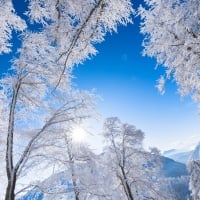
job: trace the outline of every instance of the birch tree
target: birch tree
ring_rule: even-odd
[[[195,200],[199,200],[200,198],[200,189],[199,185],[200,175],[200,161],[198,160],[193,160],[188,164],[188,168],[190,173],[190,189],[192,193],[192,195],[194,199]]]
[[[104,172],[100,166],[101,158],[93,153],[85,144],[78,144],[74,143],[70,135],[68,133],[65,137],[65,141],[67,145],[65,150],[64,149],[65,154],[61,153],[56,159],[60,158],[59,159],[59,171],[61,167],[64,173],[62,178],[69,182],[69,186],[66,188],[65,184],[62,188],[58,188],[56,194],[46,194],[45,199],[58,199],[63,196],[77,200],[86,200],[92,199],[96,200],[101,199],[107,199],[108,193],[106,193],[104,189],[106,185],[102,176]],[[44,188],[43,191],[45,195],[45,192]]]
[[[48,178],[44,181],[40,181],[35,187],[32,191],[33,196],[37,196],[42,195],[44,200],[59,199],[65,199],[86,200],[93,199],[95,200],[110,199],[110,190],[111,188],[109,184],[107,184],[111,178],[111,176],[102,165],[102,155],[97,155],[92,152],[86,144],[78,143],[73,142],[73,136],[70,131],[65,131],[65,138],[64,142],[59,145],[53,153],[56,151],[56,158],[53,154],[51,158],[49,153],[48,156],[54,164],[54,173]],[[21,199],[26,199],[31,193],[29,192]]]
[[[144,151],[142,143],[144,137],[144,133],[133,126],[128,124],[124,124],[117,118],[112,117],[106,120],[104,127],[104,136],[107,143],[105,153],[107,156],[107,163],[106,165],[110,173],[114,178],[114,183],[116,190],[118,194],[118,199],[136,200],[143,199],[166,199],[166,196],[159,190],[158,183],[158,176],[162,176],[159,172],[159,156],[156,150],[154,149],[150,152]]]
[[[183,96],[190,94],[195,101],[200,101],[200,84],[199,76],[200,68],[199,64],[200,58],[200,47],[199,43],[200,39],[200,32],[199,28],[200,24],[200,4],[199,0],[184,1],[178,0],[145,0],[146,6],[139,9],[139,13],[143,21],[141,24],[141,31],[145,37],[143,43],[145,55],[156,58],[158,64],[165,66],[165,75],[162,76],[158,82],[158,89],[164,92],[163,87],[167,79],[173,78],[177,84],[179,93]]]
[[[40,164],[43,166],[48,163],[48,155],[54,150],[54,146],[58,145],[62,139],[60,133],[63,123],[68,124],[69,128],[73,124],[78,124],[81,120],[90,116],[91,112],[89,110],[91,97],[88,93],[80,92],[70,91],[66,84],[69,84],[62,82],[62,88],[57,88],[56,93],[51,94],[50,84],[43,83],[45,76],[40,77],[39,72],[38,74],[39,66],[31,71],[27,71],[14,77],[8,77],[2,80],[2,85],[3,90],[8,92],[5,104],[9,106],[4,105],[4,109],[8,109],[8,120],[5,126],[8,126],[7,143],[5,144],[6,166],[6,170],[8,179],[8,183],[6,193],[6,199],[14,199],[14,193],[17,180],[24,176],[32,170],[33,170],[34,166],[39,169]],[[22,190],[19,185],[17,190]],[[6,136],[6,132],[2,133]],[[16,191],[17,195],[20,191]],[[27,70],[27,68],[22,69]]]
[[[117,24],[125,25],[131,21],[131,15],[133,11],[130,0],[89,0],[85,1],[73,0],[67,1],[61,0],[53,1],[33,0],[27,1],[28,5],[23,3],[26,17],[15,12],[13,4],[11,0],[0,0],[1,30],[0,39],[1,43],[0,50],[2,54],[11,52],[15,53],[10,73],[0,80],[1,98],[0,107],[1,113],[0,117],[1,129],[1,141],[3,141],[2,153],[5,160],[5,168],[2,168],[0,175],[7,174],[7,182],[1,182],[3,188],[7,183],[6,191],[1,192],[1,196],[5,195],[5,200],[14,200],[16,196],[22,192],[24,187],[19,184],[20,177],[27,176],[34,167],[40,166],[41,162],[43,167],[46,162],[42,158],[49,160],[47,154],[51,152],[57,144],[60,131],[64,122],[70,126],[85,118],[89,117],[92,103],[90,94],[83,92],[77,92],[71,86],[71,72],[74,65],[81,63],[86,59],[97,53],[94,44],[102,42],[107,32],[117,31]],[[11,40],[13,31],[16,31],[21,44],[16,52],[12,48]]]

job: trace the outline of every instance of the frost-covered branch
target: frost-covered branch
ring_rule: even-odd
[[[139,13],[143,21],[141,24],[141,33],[143,33],[145,37],[143,42],[144,50],[144,54],[156,58],[158,64],[162,65],[166,68],[166,72],[165,76],[160,78],[166,80],[172,78],[175,80],[178,86],[178,90],[181,95],[191,95],[195,101],[200,101],[200,81],[199,77],[200,69],[199,63],[200,59],[200,45],[199,47],[200,33],[199,29],[200,23],[200,4],[199,0],[190,1],[172,0],[167,1],[163,0],[145,0],[146,6],[145,8],[140,7]],[[159,81],[159,90],[162,90],[164,85],[163,81]]]

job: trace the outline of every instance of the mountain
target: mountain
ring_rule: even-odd
[[[36,189],[33,190],[29,192],[21,198],[17,200],[43,200],[44,195],[42,195],[44,194]]]
[[[187,161],[194,160],[200,160],[200,142],[199,142],[196,147],[192,150],[188,151],[184,150],[171,149],[163,152],[163,156],[166,157],[170,158],[178,162],[186,164],[189,162]]]
[[[170,158],[178,162],[182,163],[187,164],[187,163],[190,158],[193,151],[185,151],[173,149],[169,150],[163,152],[163,156]]]
[[[169,177],[176,177],[187,176],[188,174],[188,172],[185,164],[178,162],[177,162],[172,159],[166,157],[162,157],[163,169],[164,176],[168,178]]]
[[[62,197],[61,199],[61,194],[59,197],[60,200],[62,199],[66,199],[66,196],[68,200],[74,200],[74,194],[72,188],[73,188],[71,183],[65,178],[66,176],[65,172],[62,172],[54,174],[42,182],[36,187],[34,188],[22,197],[16,200],[44,200],[44,193],[41,191],[45,191],[47,195],[48,193],[50,194],[54,193],[57,194],[59,190],[59,193],[63,193]],[[66,194],[67,192],[67,196]],[[53,198],[52,200],[54,200]]]
[[[190,200],[191,198],[191,193],[189,189],[189,176],[186,165],[183,163],[175,161],[172,159],[166,157],[162,157],[163,167],[163,172],[165,177],[165,181],[167,181],[171,187],[171,193],[175,195],[176,199],[183,200]]]
[[[163,172],[165,177],[168,182],[170,182],[173,187],[173,191],[175,191],[176,195],[180,197],[181,200],[187,200],[186,196],[190,193],[188,187],[189,189],[188,182],[189,182],[187,169],[185,164],[177,162],[169,158],[162,156],[161,158],[163,165]],[[66,188],[64,189],[68,191],[68,199],[70,200],[74,200],[73,194],[71,193],[70,195],[70,188],[72,188],[72,186],[69,182],[64,179],[65,175],[64,172],[60,172],[62,173],[55,174],[47,179],[41,184],[46,185],[51,187],[48,188],[51,188],[50,191],[51,192],[56,190],[56,188],[61,187]],[[37,188],[35,188],[24,196],[17,200],[43,200],[44,196],[42,192]]]
[[[190,160],[200,160],[200,141],[197,146],[195,148],[191,153],[189,159]]]

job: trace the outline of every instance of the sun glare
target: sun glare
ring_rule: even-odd
[[[83,128],[79,127],[75,127],[73,130],[72,134],[72,138],[74,142],[81,143],[85,141],[86,139],[86,134],[87,136],[86,132]]]

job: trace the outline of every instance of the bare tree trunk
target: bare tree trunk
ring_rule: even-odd
[[[14,195],[16,183],[16,171],[13,166],[13,142],[14,126],[15,114],[15,110],[17,102],[18,94],[21,85],[21,81],[19,77],[18,79],[14,89],[11,104],[9,116],[9,122],[7,140],[6,158],[6,162],[7,180],[8,180],[6,192],[5,200],[14,200],[15,198],[15,193]]]
[[[78,187],[76,181],[75,176],[74,178],[74,174],[72,174],[72,180],[74,191],[75,196],[75,200],[79,200],[79,191],[77,187]]]
[[[70,145],[72,145],[71,141],[72,143],[71,139],[66,136],[65,141],[67,145],[67,151],[69,159],[69,163],[70,167],[71,175],[73,187],[73,191],[75,196],[75,200],[79,200],[80,199],[79,196],[80,193],[78,188],[76,174],[75,176],[74,163],[74,156],[72,150],[72,146]]]
[[[6,191],[5,200],[15,200],[15,193],[16,179],[16,173],[14,173],[16,172],[12,173],[8,180],[8,183]]]
[[[123,178],[121,178],[121,181],[126,194],[128,200],[134,200],[134,198],[129,184],[128,184],[126,175],[123,167],[120,166]]]

